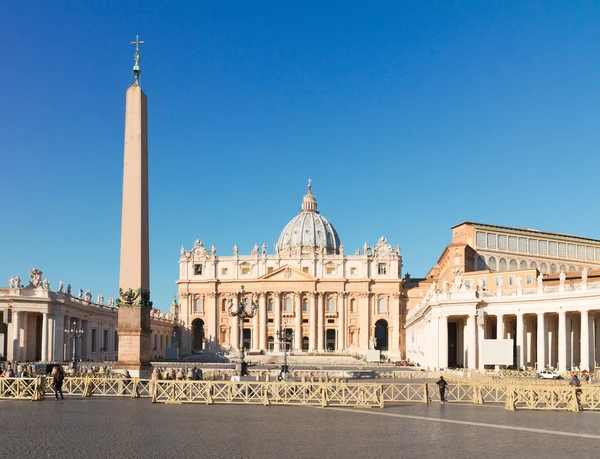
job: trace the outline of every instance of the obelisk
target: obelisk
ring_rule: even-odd
[[[127,370],[132,377],[147,377],[151,371],[150,360],[150,313],[152,305],[150,301],[149,266],[148,171],[147,112],[147,100],[139,84],[140,68],[139,44],[144,44],[136,37],[133,70],[136,82],[126,90],[126,105],[121,234],[119,297],[116,303],[119,307],[118,318],[118,362],[112,369],[121,372]]]

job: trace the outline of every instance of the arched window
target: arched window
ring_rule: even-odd
[[[496,261],[495,257],[490,257],[488,260],[488,266],[490,270],[496,270]]]
[[[557,272],[557,268],[555,264],[551,264],[550,267],[550,273],[555,273]]]
[[[533,260],[530,264],[530,268],[535,269],[537,269],[537,263],[534,261]]]
[[[335,312],[335,301],[333,298],[329,298],[327,302],[327,312]]]
[[[383,314],[387,312],[387,303],[385,298],[380,298],[378,301],[378,313]]]
[[[540,272],[544,274],[547,272],[547,267],[546,263],[541,263],[540,268]]]
[[[226,312],[227,308],[227,300],[225,299],[223,299],[221,303],[221,312]]]
[[[350,313],[356,313],[356,299],[351,299],[350,302]]]
[[[571,265],[569,268],[569,272],[573,272],[576,271],[575,266]]]
[[[486,269],[486,265],[484,257],[483,258],[480,254],[477,259],[477,269],[475,270],[484,270]]]
[[[203,301],[202,297],[199,297],[195,299],[195,312],[198,313],[202,312],[203,308]]]
[[[273,299],[269,299],[268,301],[267,308],[268,312],[273,312]]]
[[[520,269],[527,269],[527,262],[524,260],[523,259],[520,263]]]
[[[309,303],[307,299],[304,299],[303,302],[303,312],[308,312],[309,310]]]
[[[560,272],[566,272],[567,270],[566,271],[566,266],[564,265],[560,265]]]
[[[290,296],[286,296],[288,297],[285,297],[284,307],[284,311],[287,312],[292,312],[292,299]]]
[[[506,259],[502,258],[499,261],[499,270],[502,271],[506,271],[507,269],[507,264]]]
[[[509,263],[509,269],[512,271],[517,269],[517,261],[513,259],[511,259]]]

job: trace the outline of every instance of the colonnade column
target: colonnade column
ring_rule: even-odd
[[[62,311],[58,311],[53,315],[55,315],[54,324],[54,336],[55,334],[54,343],[54,360],[58,362],[63,362],[64,358],[64,319]]]
[[[393,295],[391,316],[392,322],[391,345],[388,342],[389,349],[393,352],[398,352],[400,348],[400,343],[399,345],[400,337],[400,292],[395,292]]]
[[[239,316],[233,316],[232,319],[231,334],[230,345],[234,350],[239,350],[240,346],[239,347],[240,339],[240,320]],[[233,305],[232,309],[237,312],[239,305],[239,301],[237,293],[233,295]]]
[[[544,313],[538,313],[537,318],[537,368],[539,372],[545,368],[546,354],[545,350],[546,338],[545,326]]]
[[[561,372],[566,371],[567,367],[567,346],[566,339],[567,341],[566,329],[566,312],[561,310],[558,314],[558,370]]]
[[[302,294],[298,292],[294,294],[295,308],[295,315],[294,348],[296,351],[300,351],[302,348],[302,340],[303,336],[302,329]]]
[[[476,324],[476,316],[473,314],[468,316],[467,323],[467,328],[468,342],[467,346],[468,358],[468,368],[475,369],[477,368],[477,360],[476,358],[477,354],[476,345],[477,347]]]
[[[45,311],[42,315],[42,334],[41,341],[42,339],[41,346],[41,360],[44,362],[48,360],[48,313]]]
[[[281,348],[280,347],[280,343],[277,337],[277,331],[281,331],[281,321],[282,317],[281,306],[281,296],[280,292],[274,292],[275,298],[274,306],[275,308],[275,319],[274,326],[275,330],[274,337],[274,345],[273,352],[279,352]]]
[[[214,295],[209,295],[209,297],[213,299],[213,307],[208,309],[212,309],[212,315],[209,316],[209,345],[213,348],[216,349],[219,343],[219,333],[218,318],[220,310],[219,307],[220,298],[218,293],[214,291]],[[213,339],[210,339],[211,335]]]
[[[255,314],[252,320],[252,339],[251,346],[253,350],[257,350],[261,347],[259,347],[260,330],[261,329],[260,324],[260,311],[259,309],[255,311]],[[258,294],[252,295],[252,301],[256,303]]]
[[[438,326],[439,339],[438,346],[438,367],[441,369],[446,369],[448,366],[448,317],[444,315],[439,317]]]
[[[317,314],[315,296],[317,295],[317,291],[310,294],[310,301],[309,305],[310,309],[310,317],[309,324],[310,322],[309,339],[309,351],[315,351],[317,348],[316,338],[317,334]]]
[[[318,300],[317,323],[317,349],[320,353],[324,351],[324,294],[319,292],[318,296]]]
[[[524,317],[522,313],[518,313],[517,316],[516,332],[517,358],[516,366],[519,370],[524,364],[525,356],[524,321]]]
[[[266,298],[266,294],[262,291],[259,295],[259,314],[260,326],[259,349],[262,350],[266,350],[267,338],[267,321]]]
[[[580,370],[589,370],[589,311],[583,310],[581,313],[581,326],[580,339]]]
[[[12,315],[14,327],[13,330],[14,330],[13,335],[13,353],[12,360],[21,360],[20,357],[20,312],[14,310]],[[16,373],[16,368],[14,370]]]
[[[346,329],[345,320],[346,316],[345,312],[346,306],[346,293],[340,293],[336,298],[338,313],[338,351],[344,351],[346,348]]]
[[[500,314],[495,317],[497,317],[497,321],[496,334],[497,339],[504,339],[505,334],[504,325],[504,315]]]
[[[359,302],[358,306],[359,316],[359,348],[363,351],[369,350],[370,334],[370,329],[369,325],[371,312],[370,309],[370,300],[369,302],[370,292],[364,292],[359,295]]]

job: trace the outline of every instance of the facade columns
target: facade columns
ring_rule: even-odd
[[[498,315],[497,316],[496,339],[500,339],[500,340],[504,339],[505,334],[504,325],[504,315],[500,314]]]
[[[371,314],[370,303],[370,292],[360,293],[359,298],[358,310],[359,312],[359,348],[363,351],[369,350],[370,332],[370,328],[369,326]]]
[[[230,345],[234,350],[239,350],[240,346],[240,320],[239,316],[232,316],[232,323]],[[233,305],[232,309],[237,312],[239,305],[239,300],[238,295],[236,292],[233,296]]]
[[[516,368],[521,369],[524,365],[526,353],[525,352],[525,338],[524,321],[524,317],[522,313],[517,313],[516,332],[517,357]]]
[[[317,348],[318,352],[324,352],[324,294],[319,292],[318,297],[318,301],[317,324]]]
[[[567,351],[566,318],[566,312],[562,310],[558,312],[558,371],[562,372],[567,370]]]
[[[538,313],[537,316],[537,368],[539,372],[545,368],[546,356],[546,339],[545,322],[544,313]]]
[[[282,320],[281,301],[281,292],[274,292],[275,302],[274,300],[275,314],[275,319],[274,326],[275,330],[274,337],[274,346],[273,351],[278,353],[281,349],[279,340],[277,337],[277,331],[281,331]]]
[[[477,340],[476,319],[476,315],[472,314],[468,316],[467,323],[467,329],[468,343],[467,348],[468,356],[468,368],[475,369],[477,368],[477,358],[476,360],[477,352]]]
[[[400,330],[400,293],[396,291],[393,295],[391,309],[392,330],[391,337],[391,344],[392,345],[388,344],[390,351],[395,353],[399,352]]]
[[[251,347],[254,351],[259,349],[260,328],[260,310],[256,310],[253,318],[252,319],[252,326]],[[257,298],[256,294],[252,296],[252,301],[255,302]],[[260,308],[260,304],[259,307]]]
[[[438,346],[438,365],[440,369],[446,369],[448,366],[448,316],[443,315],[439,317],[438,326],[439,339]]]
[[[317,344],[316,340],[317,334],[317,313],[315,297],[317,294],[317,292],[313,292],[310,296],[309,309],[310,307],[310,318],[309,322],[310,326],[309,335],[309,351],[315,351],[317,348]]]
[[[42,326],[41,359],[43,362],[48,361],[48,313],[44,312],[42,316]]]
[[[263,291],[259,295],[259,319],[260,323],[259,348],[261,350],[267,350],[267,320],[266,299],[266,295]]]
[[[13,352],[12,361],[20,361],[20,345],[21,347],[20,338],[20,317],[21,313],[17,311],[13,311],[13,324],[14,328],[13,337]],[[16,367],[14,370],[16,371]]]
[[[294,349],[297,351],[301,351],[302,347],[302,340],[303,336],[302,329],[302,294],[297,292],[294,296],[295,317],[294,338]]]
[[[338,351],[344,351],[346,348],[346,316],[345,312],[346,306],[346,293],[340,293],[337,297],[336,301],[337,305],[338,313],[338,341],[337,343],[338,347]]]
[[[580,364],[579,366],[580,370],[589,370],[589,346],[590,342],[589,335],[589,311],[583,310],[581,313],[581,326],[580,339]]]
[[[54,353],[54,360],[58,362],[64,362],[64,317],[62,311],[55,312],[54,327],[55,342]]]

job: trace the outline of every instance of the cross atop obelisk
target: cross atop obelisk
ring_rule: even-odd
[[[134,61],[133,72],[135,76],[136,81],[135,82],[136,85],[139,85],[139,78],[141,71],[139,63],[140,59],[139,50],[139,45],[144,44],[144,41],[140,41],[139,39],[139,35],[136,35],[136,40],[130,43],[136,45],[136,48],[134,56]]]

